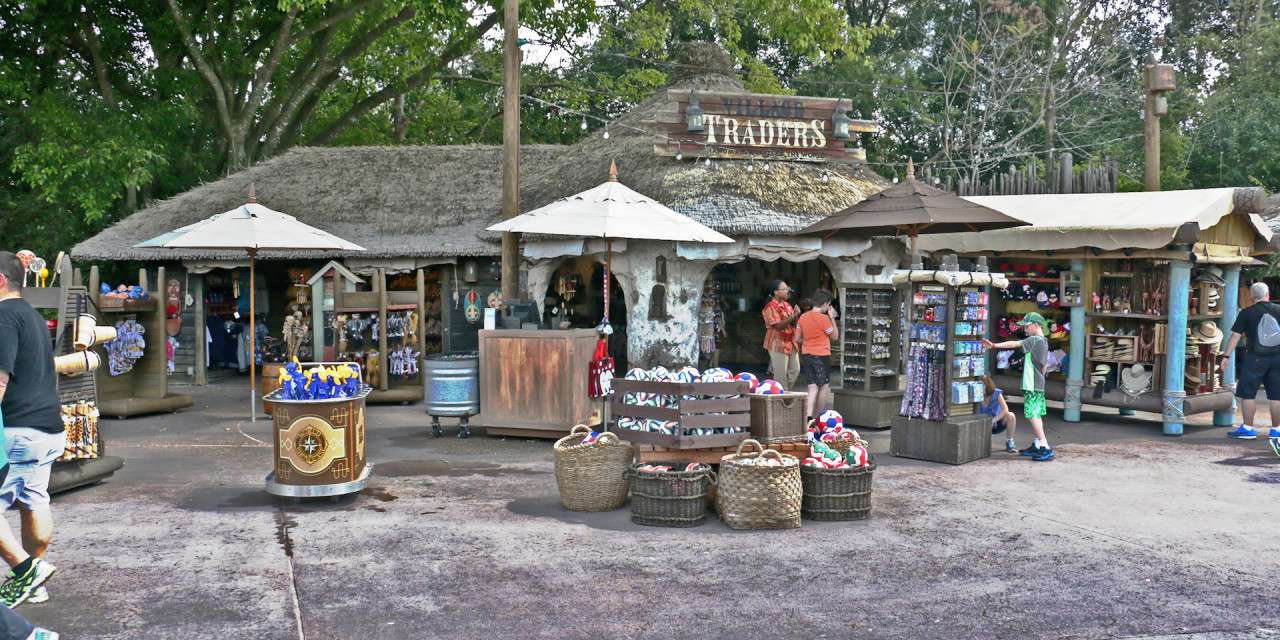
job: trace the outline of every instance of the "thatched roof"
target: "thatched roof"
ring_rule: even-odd
[[[1265,199],[1261,215],[1273,232],[1280,232],[1280,193],[1269,196]]]
[[[244,204],[251,184],[255,185],[258,202],[367,248],[357,256],[369,258],[499,255],[499,245],[479,237],[479,231],[499,218],[501,207],[501,146],[405,146],[401,147],[372,147],[298,148],[215,182],[207,183],[139,211],[73,248],[72,254],[80,260],[120,260],[239,259],[243,254],[198,250],[137,249],[132,246],[157,235]],[[522,166],[545,165],[565,148],[557,145],[525,145],[522,150]],[[262,252],[261,258],[332,257],[339,254],[325,254]]]
[[[664,88],[610,124],[608,140],[599,131],[556,156],[555,161],[540,167],[528,165],[522,183],[522,200],[530,210],[605,182],[611,161],[616,161],[622,183],[727,235],[784,235],[794,233],[826,216],[846,208],[890,186],[887,181],[862,165],[716,160],[708,167],[690,154],[680,161],[654,153],[655,126],[649,122],[670,102]],[[682,76],[675,79],[668,89],[726,92],[746,91],[719,46],[706,43],[687,44],[681,63]],[[497,236],[486,231],[485,238]]]

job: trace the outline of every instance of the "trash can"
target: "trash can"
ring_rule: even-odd
[[[432,434],[437,437],[444,435],[439,421],[440,417],[460,417],[459,439],[469,437],[469,417],[479,413],[479,358],[477,353],[459,353],[429,356],[425,360],[424,393],[426,413],[432,417]]]
[[[266,399],[273,404],[274,457],[275,469],[266,476],[266,490],[273,495],[298,498],[338,496],[359,491],[367,485],[371,469],[365,458],[365,400],[372,388],[365,386],[358,396],[319,400],[282,399],[280,390],[272,392]]]

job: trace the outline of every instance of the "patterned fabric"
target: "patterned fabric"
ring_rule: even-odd
[[[792,353],[796,347],[796,333],[794,324],[780,329],[774,328],[775,324],[789,317],[793,312],[793,307],[788,303],[774,299],[767,304],[762,312],[763,317],[766,327],[766,331],[764,343],[764,349],[771,352]]]
[[[1024,406],[1024,418],[1031,419],[1042,417],[1047,414],[1047,410],[1044,392],[1027,390],[1023,392]]]

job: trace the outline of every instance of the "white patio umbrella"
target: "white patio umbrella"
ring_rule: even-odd
[[[611,162],[608,181],[596,187],[558,200],[547,205],[489,227],[488,230],[606,239],[606,257],[603,274],[604,324],[609,322],[610,283],[612,238],[723,243],[732,243],[732,239],[619,183],[616,163]],[[601,420],[606,429],[609,421],[607,395],[602,395]]]
[[[610,267],[613,238],[722,243],[732,243],[732,239],[618,182],[617,164],[611,163],[608,181],[598,186],[565,198],[489,227],[490,231],[500,231],[606,239],[606,257],[604,273],[604,320],[608,321]]]
[[[250,275],[249,297],[250,303],[250,395],[251,421],[256,421],[256,354],[255,259],[259,250],[365,251],[362,247],[299,221],[294,217],[268,208],[257,203],[251,186],[248,203],[234,209],[164,234],[135,245],[140,248],[202,249],[219,250],[246,250],[249,259]]]

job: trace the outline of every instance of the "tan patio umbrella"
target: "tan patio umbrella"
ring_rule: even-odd
[[[164,234],[135,245],[140,248],[207,249],[214,250],[244,250],[248,253],[250,270],[250,395],[251,421],[256,421],[256,364],[252,359],[256,358],[255,258],[260,250],[365,251],[362,247],[299,221],[295,217],[272,210],[257,203],[251,187],[249,200],[245,205]]]
[[[908,162],[907,179],[846,209],[821,220],[800,231],[797,235],[829,237],[841,233],[849,233],[864,236],[887,235],[907,235],[910,239],[910,262],[915,262],[917,237],[922,233],[936,234],[960,232],[973,232],[1022,226],[1028,223],[915,180],[913,161]]]
[[[604,320],[608,321],[610,267],[613,238],[719,243],[732,243],[732,239],[627,187],[618,180],[617,165],[611,162],[608,181],[596,187],[558,200],[547,205],[489,227],[487,230],[606,239],[606,259],[604,273]]]

